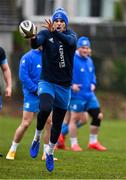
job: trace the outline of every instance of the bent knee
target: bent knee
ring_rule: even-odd
[[[98,117],[101,121],[103,118],[104,117],[102,112],[101,111],[98,115]]]

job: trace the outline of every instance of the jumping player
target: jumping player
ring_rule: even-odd
[[[73,58],[76,47],[76,34],[72,31],[68,29],[68,18],[66,13],[63,8],[58,8],[52,16],[52,21],[46,19],[46,23],[44,26],[48,30],[43,30],[39,32],[36,36],[32,36],[31,43],[32,48],[36,48],[41,45],[43,46],[43,69],[38,91],[40,102],[40,111],[37,117],[37,126],[35,134],[30,151],[30,154],[33,158],[38,152],[40,143],[40,139],[41,133],[47,120],[47,119],[53,109],[52,123],[51,134],[49,144],[46,150],[46,166],[48,171],[53,171],[54,167],[54,163],[53,156],[54,148],[60,134],[62,123],[67,110],[70,98],[71,89],[70,89],[72,77]]]

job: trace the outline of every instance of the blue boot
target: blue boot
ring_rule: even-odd
[[[32,158],[36,158],[38,154],[40,145],[40,141],[36,141],[34,140],[31,146],[30,151],[30,155]]]
[[[54,159],[52,154],[50,155],[46,154],[46,167],[49,172],[53,171],[54,167]]]

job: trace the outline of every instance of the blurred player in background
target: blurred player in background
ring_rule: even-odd
[[[12,143],[11,147],[6,157],[6,159],[14,160],[15,158],[17,148],[25,132],[31,123],[33,119],[34,114],[39,111],[39,100],[37,94],[38,86],[38,82],[40,78],[41,68],[42,68],[41,64],[41,60],[42,54],[41,49],[37,49],[33,50],[31,48],[31,50],[26,53],[26,54],[22,56],[20,63],[19,70],[19,78],[22,84],[24,97],[23,112],[22,122],[16,130]]]
[[[82,151],[82,148],[79,146],[77,138],[77,128],[76,124],[78,120],[82,119],[84,116],[83,114],[86,110],[92,118],[90,129],[89,143],[88,146],[89,149],[95,149],[101,151],[105,151],[106,147],[102,146],[98,140],[98,135],[99,129],[103,115],[100,109],[100,105],[98,100],[94,92],[96,88],[96,81],[95,70],[93,62],[90,56],[91,51],[90,46],[90,42],[88,38],[83,36],[78,39],[77,45],[77,49],[74,58],[73,78],[72,91],[72,96],[70,104],[71,117],[70,119],[69,130],[71,145],[71,149],[74,151]]]
[[[6,97],[10,97],[12,92],[12,82],[11,73],[7,60],[5,52],[3,48],[1,46],[0,49],[0,65],[4,78],[6,84],[5,91],[5,95]],[[2,99],[1,88],[0,91],[0,111],[2,108]],[[0,154],[0,157],[2,157],[2,154]]]
[[[31,157],[35,157],[38,154],[41,134],[47,120],[47,119],[53,109],[51,134],[49,144],[46,150],[46,167],[49,172],[53,171],[54,167],[54,159],[53,161],[54,148],[60,134],[62,123],[67,110],[70,98],[71,91],[70,89],[72,77],[73,58],[76,47],[76,34],[72,31],[67,29],[68,25],[68,18],[66,13],[63,8],[58,8],[52,16],[52,23],[50,20],[46,20],[46,24],[42,26],[48,29],[40,31],[37,35],[33,36],[31,40],[31,44],[32,48],[36,48],[41,45],[43,46],[43,69],[38,91],[40,102],[40,111],[37,117],[37,126],[35,134],[30,151]]]
[[[42,47],[37,48],[39,49],[32,49],[29,51],[21,58],[19,70],[19,79],[21,80],[23,87],[24,101],[23,110],[23,114],[22,121],[18,128],[17,128],[13,139],[12,144],[8,153],[6,157],[6,159],[10,160],[14,160],[16,155],[16,151],[19,144],[23,136],[27,129],[30,125],[32,121],[35,114],[35,113],[39,112],[39,99],[37,94],[38,88],[38,81],[40,80],[40,76],[42,68],[41,62],[42,60]],[[46,147],[49,141],[51,124],[51,117],[50,117],[47,122],[45,128],[45,134],[46,132],[44,139],[44,152]],[[45,160],[45,152],[44,154],[41,160]]]

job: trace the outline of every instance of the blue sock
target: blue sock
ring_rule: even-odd
[[[69,125],[67,123],[63,123],[62,125],[61,134],[63,135],[67,135],[69,131]],[[79,121],[78,120],[76,124],[77,128],[79,128],[85,124]]]
[[[61,134],[65,135],[68,134],[68,130],[69,132],[68,128],[68,124],[67,123],[63,123],[62,125]]]

